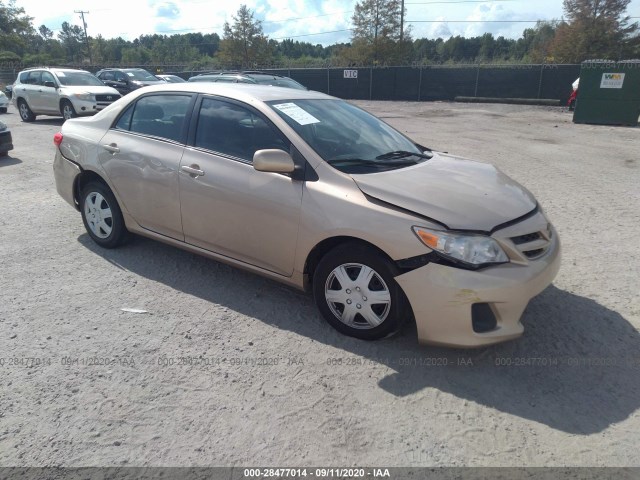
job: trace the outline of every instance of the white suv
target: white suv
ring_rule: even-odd
[[[93,74],[83,70],[48,68],[32,68],[20,72],[13,86],[13,100],[24,122],[33,122],[37,115],[63,116],[66,120],[77,116],[92,115],[119,99],[121,95],[113,88],[107,86]]]

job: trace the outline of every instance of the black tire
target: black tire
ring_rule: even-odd
[[[82,189],[80,201],[80,206],[83,222],[88,233],[95,243],[104,248],[115,248],[121,245],[127,241],[129,237],[129,233],[126,228],[121,210],[115,197],[107,185],[100,182],[90,182]],[[99,213],[91,210],[98,209],[103,210],[108,207],[110,209],[111,215],[110,222],[108,217],[95,216]],[[101,218],[105,221],[103,225],[99,220]],[[89,207],[85,208],[88,201]]]
[[[61,103],[60,107],[61,113],[65,121],[72,118],[76,118],[78,116],[72,104],[69,100],[63,100]]]
[[[575,100],[572,100],[569,105],[569,111],[574,111],[575,107]]]
[[[7,113],[7,108],[5,107],[0,107],[0,113],[4,114]]]
[[[316,305],[327,322],[343,334],[365,340],[376,340],[389,336],[397,331],[410,313],[406,297],[394,278],[400,273],[395,264],[377,250],[361,243],[354,242],[341,245],[327,253],[320,261],[313,274],[313,292]],[[363,294],[363,290],[356,292],[357,276],[362,270],[363,265],[375,271],[366,287],[372,292],[390,296],[390,305],[377,304]],[[328,290],[348,294],[346,302],[350,302],[351,312],[357,312],[350,326],[336,315],[345,315],[346,303],[330,302],[324,293]],[[334,271],[342,266],[349,276],[349,280],[354,282],[349,289],[341,284]],[[383,321],[374,327],[362,314],[369,307],[377,318]],[[359,310],[353,309],[354,304]]]
[[[23,122],[32,122],[36,120],[36,116],[30,108],[24,99],[20,99],[17,103],[20,116]]]

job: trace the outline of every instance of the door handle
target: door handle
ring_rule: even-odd
[[[120,150],[115,143],[110,143],[112,144],[103,144],[102,147],[106,150],[110,152],[115,154],[120,152]]]
[[[199,176],[204,176],[205,172],[201,170],[200,169],[199,165],[195,164],[194,164],[190,166],[181,166],[181,170],[189,174],[192,178],[196,178]]]

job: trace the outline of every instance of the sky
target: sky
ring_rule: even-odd
[[[63,2],[46,2],[42,0],[16,0],[16,6],[23,7],[28,15],[34,18],[34,26],[45,25],[56,33],[63,21],[82,26],[82,21],[76,11],[84,11],[89,36],[101,35],[106,38],[121,37],[131,40],[143,34],[170,34],[196,32],[222,34],[222,27],[226,20],[231,23],[240,5],[244,3],[255,13],[255,18],[262,21],[264,33],[273,39],[291,38],[316,44],[328,45],[350,40],[351,17],[357,0],[102,0],[67,0]],[[563,13],[561,0],[405,0],[407,11],[406,21],[410,27],[413,38],[446,38],[457,35],[476,36],[489,32],[496,36],[519,38],[525,28],[535,25],[526,21],[560,19]],[[640,0],[632,0],[627,13],[640,21]]]

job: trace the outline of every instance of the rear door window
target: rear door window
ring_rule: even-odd
[[[119,118],[114,126],[117,130],[123,130],[182,143],[185,132],[185,121],[192,99],[191,95],[170,94],[172,95],[153,95],[142,97],[133,105],[128,108]]]

